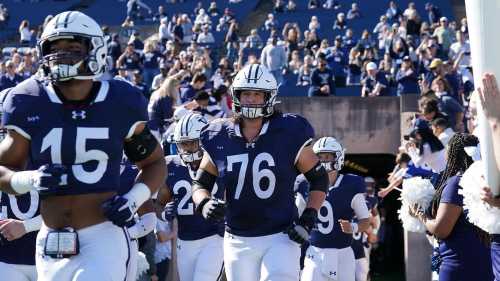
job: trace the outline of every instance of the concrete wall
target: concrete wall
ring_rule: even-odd
[[[298,97],[280,97],[281,102],[280,109],[284,112],[297,113],[307,118],[313,126],[317,137],[326,136],[334,136],[340,139],[346,147],[349,153],[363,154],[366,153],[380,153],[395,154],[400,144],[400,128],[401,124],[400,111],[400,98],[396,97],[384,97],[372,98],[350,97],[314,98]]]

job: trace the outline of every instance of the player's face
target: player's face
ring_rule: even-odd
[[[260,105],[265,103],[265,93],[257,91],[242,91],[240,97],[240,103],[243,105]]]
[[[192,153],[196,152],[199,148],[199,141],[197,140],[192,140],[190,141],[186,141],[178,143],[179,148],[184,152],[187,153]]]
[[[322,153],[318,153],[318,157],[321,163],[322,162],[326,163],[330,162],[334,162],[336,159],[335,155],[332,153],[324,152],[320,152]]]
[[[85,45],[78,41],[69,39],[60,39],[52,42],[49,48],[49,54],[61,54],[63,55],[58,55],[56,60],[55,60],[50,63],[57,64],[75,64],[79,62],[87,52]]]

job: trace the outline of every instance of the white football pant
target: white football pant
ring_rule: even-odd
[[[92,281],[96,280],[103,281],[121,281],[125,280],[128,264],[130,261],[130,240],[127,231],[107,221],[102,223],[84,228],[77,231],[79,238],[80,251],[78,255],[72,256],[68,258],[58,259],[53,258],[44,255],[45,239],[50,229],[43,224],[37,236],[36,247],[36,262],[38,277],[38,281]]]
[[[227,281],[297,281],[299,277],[300,265],[300,248],[298,244],[290,240],[287,234],[281,233],[257,237],[242,237],[226,233],[224,239],[224,263]]]
[[[366,281],[368,277],[369,267],[368,259],[365,257],[366,258],[356,259],[355,261],[356,271],[355,276],[355,280],[358,281]]]
[[[180,281],[215,281],[219,279],[222,274],[223,258],[223,238],[218,235],[213,235],[199,240],[187,241],[177,239],[177,264]]]
[[[351,247],[348,247],[340,249],[332,249],[327,248],[323,249],[311,246],[307,250],[304,264],[304,268],[302,271],[301,281],[355,281],[355,261],[354,254]]]
[[[27,265],[11,264],[0,262],[0,280],[19,281],[37,281],[36,267],[33,265]]]
[[[137,248],[139,247],[137,239],[131,239],[131,237],[129,241],[130,243],[130,256],[127,268],[126,277],[125,281],[136,281],[137,277],[137,261],[139,249]]]

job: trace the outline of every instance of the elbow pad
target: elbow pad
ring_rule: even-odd
[[[216,181],[217,178],[218,177],[202,169],[198,169],[195,179],[193,181],[192,189],[192,193],[199,189],[203,189],[207,190],[211,192]]]
[[[310,186],[310,191],[321,191],[326,193],[328,189],[329,185],[329,181],[328,174],[323,166],[322,166],[319,161],[314,167],[304,174],[304,175],[309,182]]]
[[[156,219],[157,221],[156,215],[154,212],[150,212],[145,214],[140,217],[139,218],[135,225],[131,226],[128,230],[131,237],[131,238],[136,239],[146,236],[148,234],[153,231],[156,225]]]
[[[133,162],[138,162],[143,160],[150,156],[155,150],[158,143],[157,139],[153,135],[147,126],[146,126],[140,134],[134,135],[129,140],[125,141],[124,146],[124,151],[126,156]]]

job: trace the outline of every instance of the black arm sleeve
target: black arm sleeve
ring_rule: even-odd
[[[151,133],[147,125],[140,134],[134,135],[127,141],[125,141],[124,148],[125,155],[133,162],[138,162],[143,160],[150,156],[154,151],[158,143],[156,139]]]
[[[216,181],[217,177],[217,176],[213,175],[210,173],[200,168],[197,172],[195,179],[193,180],[192,189],[192,193],[199,189],[203,189],[208,191],[211,192]]]
[[[328,174],[323,166],[318,162],[314,167],[304,174],[304,175],[309,182],[310,186],[310,191],[315,191],[313,190],[327,192],[329,184],[329,181]]]

